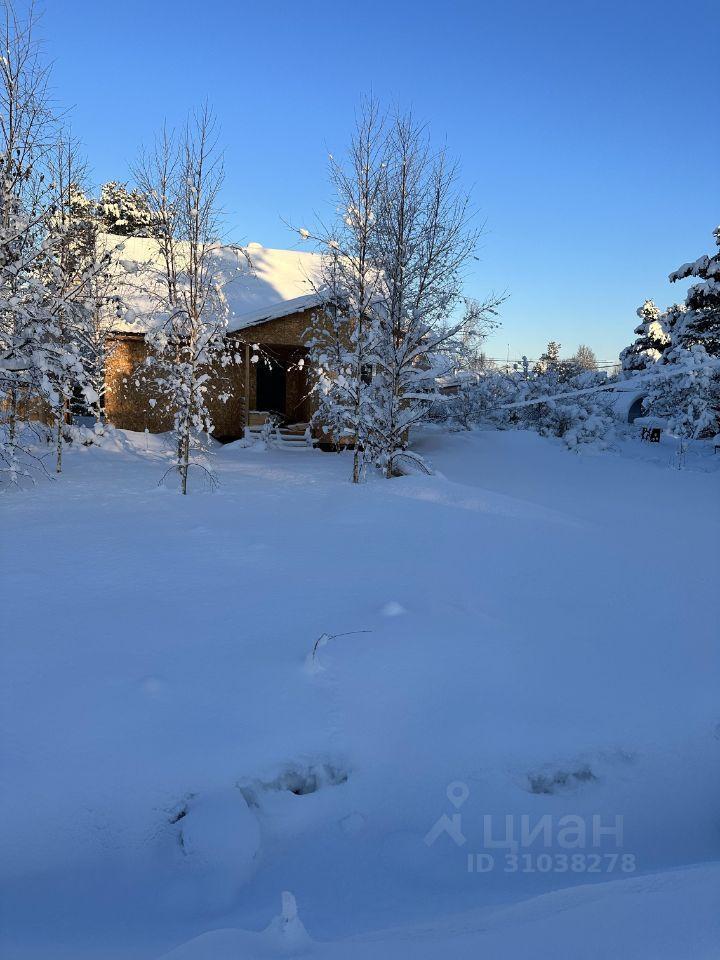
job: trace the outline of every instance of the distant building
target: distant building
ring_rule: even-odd
[[[308,423],[313,411],[307,367],[307,333],[314,310],[321,301],[317,291],[321,281],[321,258],[318,254],[266,248],[254,242],[243,248],[217,247],[215,254],[229,313],[227,331],[230,346],[235,339],[239,361],[214,372],[215,394],[208,399],[219,440],[241,438],[247,425],[261,423],[270,412],[289,424]],[[142,238],[109,238],[122,243],[123,249],[115,255],[119,292],[128,309],[122,321],[114,323],[114,350],[106,372],[107,390],[104,410],[109,421],[117,427],[138,431],[163,432],[172,427],[172,417],[151,403],[154,392],[151,379],[139,384],[133,374],[148,355],[147,333],[163,319],[153,313],[153,286],[160,290],[162,275],[157,242]],[[227,390],[232,396],[225,404],[218,397]],[[256,361],[259,346],[262,359]]]

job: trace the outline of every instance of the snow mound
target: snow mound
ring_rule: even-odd
[[[179,843],[183,857],[183,878],[187,885],[184,892],[190,893],[197,906],[204,910],[225,910],[232,906],[242,888],[255,871],[260,850],[260,830],[258,822],[240,791],[235,788],[228,788],[197,799],[176,819]]]
[[[343,940],[312,942],[298,919],[293,895],[283,894],[283,913],[261,933],[224,929],[206,933],[165,954],[160,960],[258,960],[275,957],[310,956],[324,960],[462,960],[497,958],[504,960],[578,960],[715,960],[720,929],[716,900],[720,864],[710,863],[645,876],[566,888],[504,906],[483,907],[455,915],[449,919],[379,931]]]
[[[282,895],[280,915],[274,918],[265,930],[259,933],[230,929],[220,929],[203,934],[164,955],[160,960],[252,960],[256,958],[295,957],[308,953],[313,945],[299,917],[295,898],[292,893],[285,891]]]

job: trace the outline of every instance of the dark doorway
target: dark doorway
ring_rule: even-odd
[[[262,357],[256,365],[257,386],[256,397],[256,409],[260,411],[266,411],[278,413],[284,416],[286,411],[286,372],[282,364],[273,359],[270,366]]]
[[[629,409],[628,416],[628,422],[633,423],[635,419],[641,416],[643,411],[643,405],[644,397],[639,397],[634,400]]]

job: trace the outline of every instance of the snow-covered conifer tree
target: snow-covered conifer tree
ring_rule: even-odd
[[[534,369],[537,374],[543,374],[550,370],[558,370],[561,362],[560,357],[560,353],[561,345],[555,341],[550,341],[545,351],[536,362]]]
[[[645,369],[660,359],[671,343],[671,336],[670,329],[672,317],[662,313],[652,300],[646,300],[637,311],[637,315],[641,321],[634,331],[638,337],[634,343],[621,352],[620,357],[623,370],[628,372]]]
[[[665,348],[650,369],[644,406],[647,412],[666,419],[670,430],[685,438],[696,439],[715,435],[720,428],[720,251],[713,256],[705,256],[684,265],[669,276],[672,282],[691,277],[700,278],[701,282],[690,287],[683,305],[671,307],[660,319],[667,341]],[[716,228],[714,236],[720,247],[720,228]]]
[[[673,282],[692,277],[698,278],[702,281],[689,287],[685,302],[685,309],[675,326],[673,333],[673,348],[680,347],[688,349],[696,345],[702,345],[708,355],[720,356],[720,249],[713,256],[704,255],[693,262],[687,263],[671,274],[669,279]],[[713,231],[716,244],[720,248],[720,225]]]
[[[97,206],[97,216],[105,231],[112,234],[125,236],[151,237],[154,233],[154,223],[147,196],[141,190],[128,188],[127,184],[110,181],[102,185],[100,199]]]

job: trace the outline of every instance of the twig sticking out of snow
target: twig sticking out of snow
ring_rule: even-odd
[[[314,643],[311,653],[307,656],[305,665],[308,670],[315,672],[322,669],[317,660],[317,654],[318,650],[332,640],[345,636],[370,633],[372,631],[368,629],[361,630],[349,631],[333,635],[325,633],[321,634]]]

